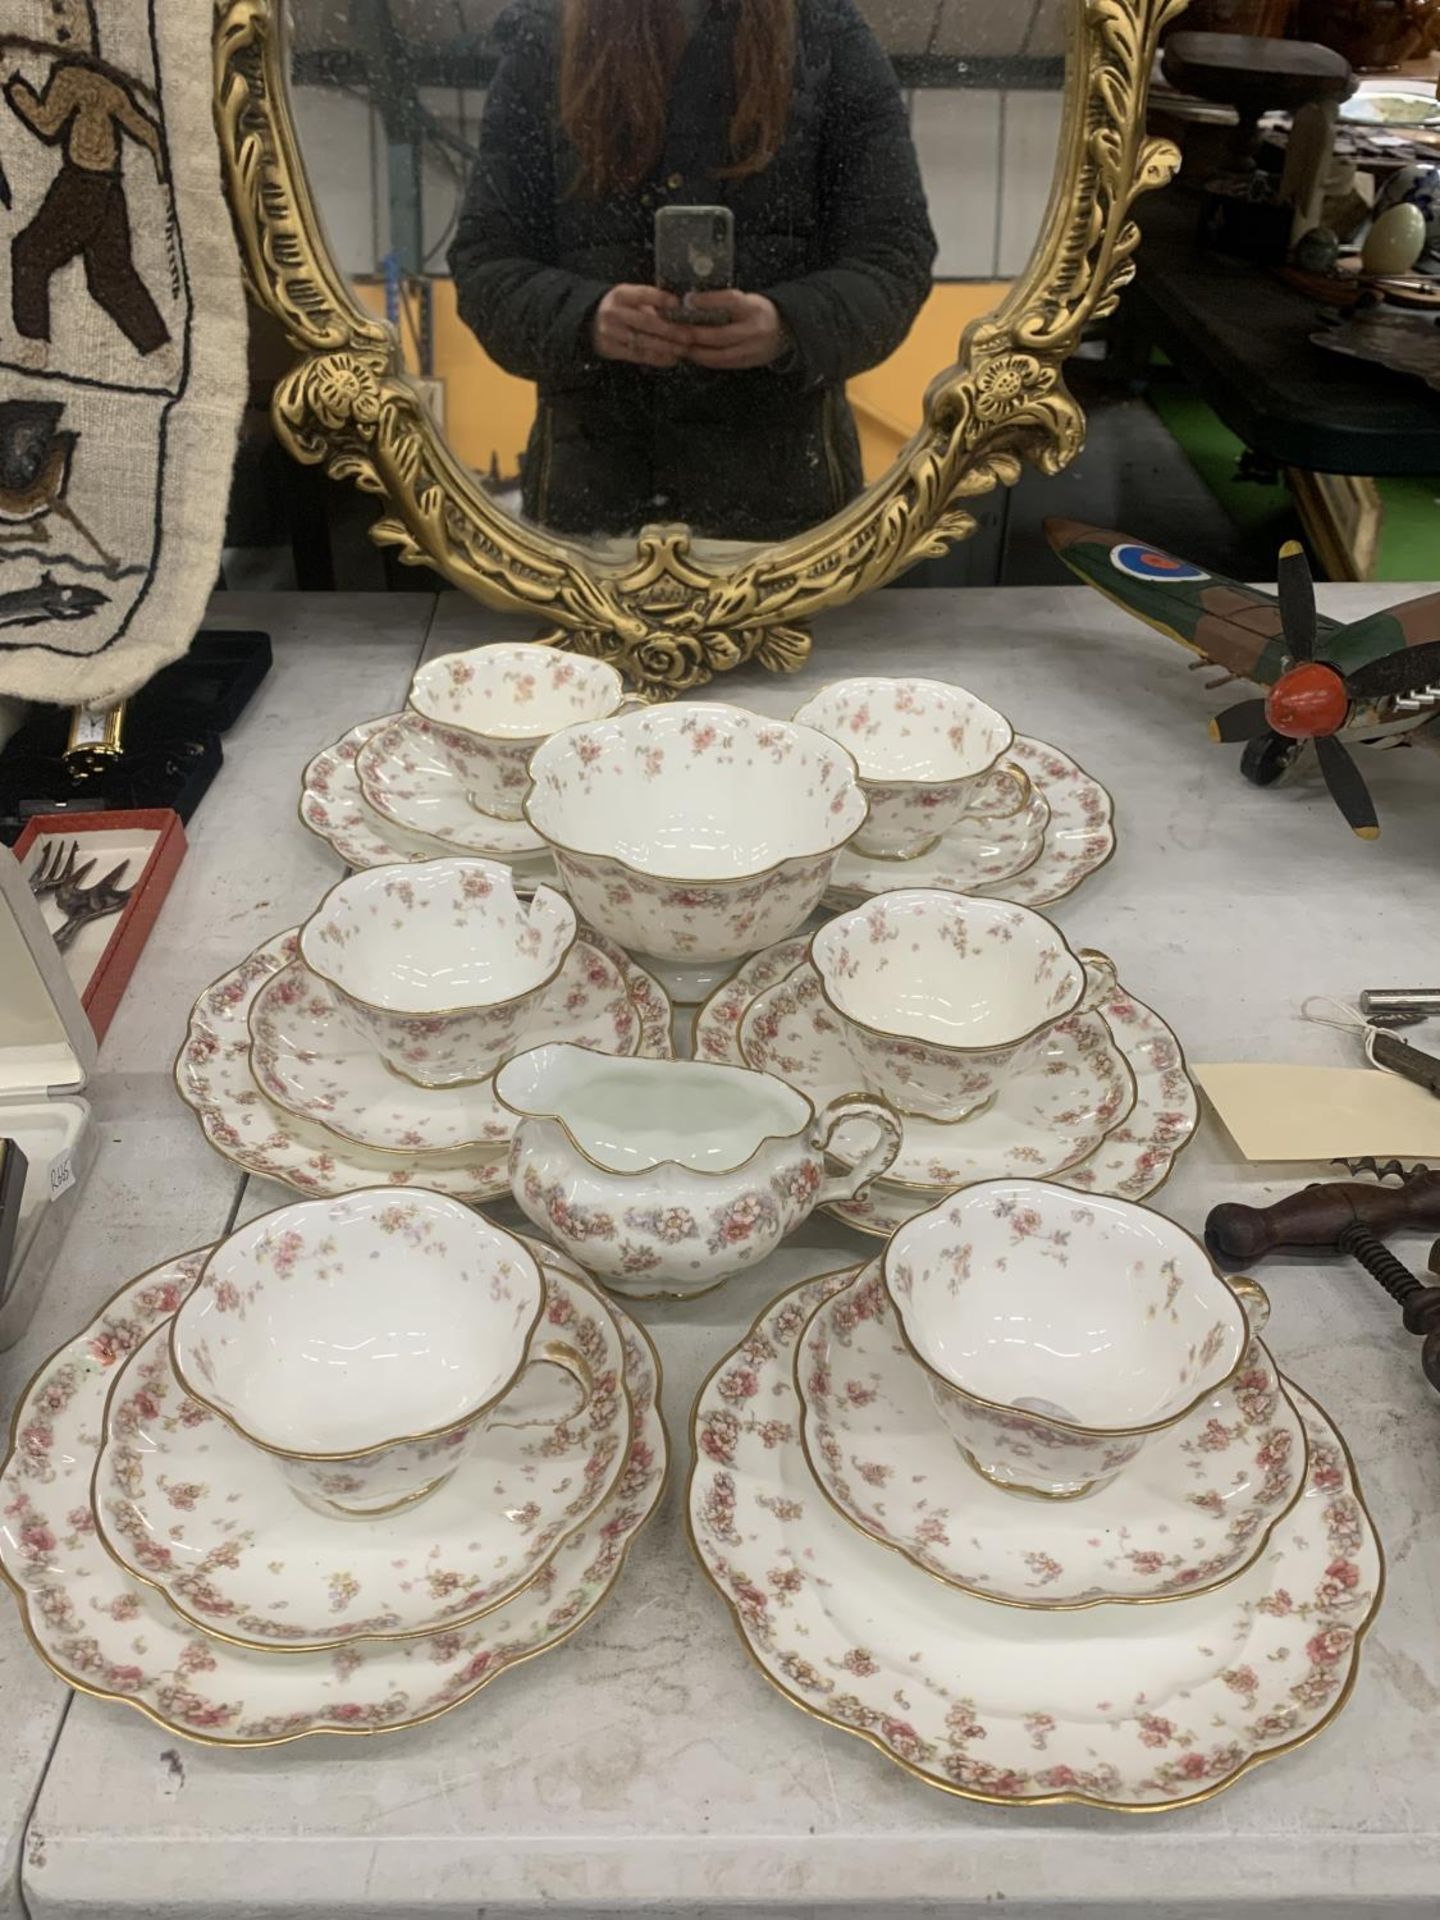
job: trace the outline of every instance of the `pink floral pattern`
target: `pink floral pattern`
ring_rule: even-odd
[[[901,876],[906,886],[934,887],[1007,899],[1031,907],[1042,907],[1069,894],[1112,857],[1116,845],[1111,797],[1069,757],[1044,742],[1017,735],[1009,757],[1029,775],[1038,801],[1048,812],[1040,816],[1035,802],[1014,824],[964,821],[944,835],[936,848],[911,861],[898,873],[894,862],[868,860],[848,847],[840,856],[826,904],[839,912],[894,887]],[[1043,846],[1033,847],[1036,822],[1043,828]]]
[[[328,843],[346,865],[358,870],[405,861],[427,860],[454,851],[453,846],[431,834],[400,827],[378,815],[365,798],[355,769],[359,750],[378,733],[404,719],[403,715],[390,714],[359,724],[309,762],[302,777],[299,813],[303,825]],[[557,877],[548,849],[541,843],[538,851],[524,851],[501,845],[485,847],[484,857],[501,861],[512,869],[519,891],[533,890],[535,884],[556,884]],[[497,823],[507,841],[515,837],[515,824]]]
[[[494,1101],[493,1083],[429,1089],[399,1079],[338,1015],[332,991],[296,962],[260,989],[250,1010],[251,1067],[262,1092],[288,1112],[361,1145],[385,1151],[452,1153],[469,1147],[507,1147],[514,1131],[514,1115]],[[547,990],[525,1035],[526,1047],[566,1041],[608,1054],[629,1057],[637,1053],[645,1036],[625,971],[582,929],[556,981]]]
[[[903,1111],[949,1123],[962,1119],[992,1102],[1010,1079],[1031,1069],[1043,1055],[1053,1023],[1094,1003],[1114,974],[1107,962],[1089,968],[1069,950],[1058,930],[1040,916],[1003,902],[954,896],[942,890],[905,890],[887,893],[818,929],[811,943],[811,963],[863,1083],[886,1096]],[[957,1009],[974,1010],[973,1043],[951,1044]]]
[[[186,1397],[170,1366],[165,1325],[158,1326],[130,1361],[112,1400],[95,1483],[99,1530],[124,1567],[161,1590],[182,1617],[247,1645],[325,1648],[368,1636],[406,1637],[464,1625],[503,1604],[538,1573],[606,1498],[621,1471],[630,1419],[620,1338],[612,1319],[587,1290],[552,1268],[545,1272],[545,1338],[563,1338],[589,1365],[594,1393],[585,1408],[574,1414],[575,1382],[550,1370],[536,1372],[521,1390],[534,1417],[512,1425],[506,1405],[481,1454],[466,1457],[442,1495],[388,1517],[382,1530],[319,1526],[294,1501],[269,1464],[209,1411]]]
[[[294,930],[271,938],[201,995],[191,1014],[188,1035],[175,1066],[176,1087],[214,1147],[245,1170],[278,1180],[303,1194],[335,1194],[378,1185],[419,1185],[471,1203],[499,1198],[510,1190],[504,1149],[470,1148],[450,1153],[384,1152],[357,1146],[318,1124],[290,1114],[264,1094],[252,1076],[248,1018],[258,991],[298,957]],[[640,1056],[667,1059],[673,1054],[672,1009],[660,985],[601,935],[587,929],[586,939],[622,971],[641,1024]]]
[[[523,1043],[525,1030],[576,942],[577,924],[571,904],[549,888],[539,887],[527,903],[517,895],[508,868],[489,862],[459,858],[420,866],[373,869],[341,881],[299,931],[301,958],[328,986],[344,1019],[399,1073],[432,1087],[483,1078]]]
[[[1134,1640],[1117,1659],[1111,1629],[1091,1635],[1086,1612],[1057,1618],[1056,1633],[1075,1657],[1037,1661],[1001,1609],[946,1590],[895,1555],[880,1555],[817,1496],[797,1440],[793,1365],[797,1338],[811,1311],[852,1277],[836,1275],[806,1283],[775,1302],[702,1390],[694,1416],[696,1446],[687,1506],[701,1566],[730,1606],[743,1640],[779,1691],[834,1726],[860,1734],[926,1782],[964,1797],[1028,1804],[1070,1800],[1123,1809],[1180,1805],[1228,1786],[1253,1765],[1322,1731],[1343,1704],[1380,1595],[1380,1552],[1340,1442],[1319,1408],[1296,1393],[1313,1464],[1306,1492],[1251,1570],[1214,1592],[1190,1596],[1161,1611],[1176,1632]]]
[[[644,1331],[618,1314],[634,1421],[625,1467],[611,1495],[521,1594],[477,1623],[419,1639],[262,1659],[193,1632],[153,1591],[134,1585],[99,1543],[87,1492],[115,1363],[173,1311],[204,1255],[191,1255],[131,1284],[45,1366],[23,1402],[19,1426],[36,1432],[30,1454],[14,1448],[0,1473],[0,1557],[42,1655],[61,1679],[95,1694],[127,1702],[173,1733],[229,1745],[271,1744],[321,1732],[381,1731],[415,1724],[463,1703],[509,1668],[561,1641],[588,1619],[614,1586],[631,1541],[658,1501],[666,1472],[666,1438],[656,1405],[657,1363]]]
[[[364,802],[385,824],[403,834],[418,835],[436,843],[436,850],[492,858],[535,857],[544,853],[544,844],[517,811],[514,818],[483,812],[473,805],[454,769],[455,754],[466,752],[464,739],[409,710],[380,726],[357,750],[353,770]]]
[[[916,1366],[898,1333],[876,1264],[820,1305],[804,1331],[796,1356],[801,1434],[819,1488],[849,1521],[949,1585],[1017,1604],[1080,1608],[1107,1601],[1160,1600],[1203,1591],[1234,1577],[1255,1560],[1302,1493],[1308,1465],[1304,1431],[1261,1341],[1253,1339],[1239,1374],[1191,1416],[1144,1453],[1131,1472],[1081,1504],[1038,1507],[956,1474],[949,1458],[950,1438],[918,1384]]]
[[[567,852],[557,846],[552,850],[561,881],[583,917],[631,951],[683,962],[720,963],[741,957],[793,932],[822,901],[834,865],[833,853],[795,859],[759,879],[739,879],[711,884],[680,884],[649,877],[612,858]]]
[[[1009,1080],[990,1110],[957,1127],[906,1114],[902,1149],[885,1177],[885,1183],[946,1191],[978,1180],[1013,1174],[1052,1178],[1096,1150],[1134,1106],[1135,1078],[1102,1017],[1090,1013],[1057,1022],[1032,1069]],[[775,1074],[821,1105],[855,1079],[836,1016],[828,1007],[813,967],[804,958],[794,971],[750,999],[740,1022],[737,1045],[746,1065]],[[842,1132],[833,1145],[834,1156],[847,1165],[852,1157],[848,1136]]]
[[[675,961],[715,963],[736,959],[794,931],[819,902],[829,883],[839,850],[865,817],[849,756],[815,732],[717,703],[677,703],[560,735],[536,752],[528,818],[552,846],[562,879],[581,914],[629,949]],[[727,845],[715,845],[714,820],[727,822]]]
[[[453,1474],[466,1444],[482,1430],[499,1395],[514,1386],[532,1346],[545,1291],[538,1268],[514,1237],[443,1196],[423,1191],[390,1194],[383,1190],[293,1204],[238,1228],[214,1250],[198,1282],[175,1316],[170,1347],[179,1382],[192,1399],[207,1403],[255,1447],[274,1453],[280,1471],[300,1498],[329,1511],[363,1513],[422,1495]],[[349,1335],[361,1346],[391,1325],[390,1294],[401,1286],[417,1311],[408,1325],[447,1330],[465,1356],[463,1368],[443,1369],[424,1342],[412,1361],[390,1346],[384,1366],[337,1371],[335,1341]]]
[[[606,663],[540,646],[522,643],[490,646],[434,659],[416,671],[408,703],[418,715],[437,724],[436,741],[475,806],[503,818],[518,819],[529,782],[529,760],[539,741],[577,722],[598,720],[618,711],[625,697],[620,673]]]
[[[884,1164],[898,1144],[899,1127],[885,1109],[863,1099],[850,1099],[786,1137],[768,1136],[745,1164],[730,1175],[688,1169],[672,1162],[634,1175],[610,1171],[585,1161],[553,1120],[523,1120],[511,1153],[513,1193],[528,1216],[612,1289],[636,1297],[690,1296],[758,1263],[809,1216],[824,1192],[824,1140],[842,1112],[856,1125],[868,1121],[875,1136],[867,1163]]]
[[[960,687],[934,681],[875,677],[833,683],[811,699],[794,715],[797,722],[815,727],[846,746],[855,755],[871,815],[853,843],[860,855],[905,859],[926,849],[967,814],[983,811],[985,793],[992,794],[991,812],[999,817],[1026,805],[1029,783],[997,765],[1014,740],[1013,730],[1003,716]]]
[[[1152,1012],[1120,988],[1099,1009],[1136,1078],[1136,1100],[1129,1116],[1089,1158],[1058,1176],[1058,1183],[1084,1191],[1141,1201],[1163,1183],[1198,1126],[1199,1099],[1174,1033]],[[799,938],[782,942],[742,964],[697,1012],[694,1034],[694,1055],[724,1064],[748,1064],[738,1041],[743,1019],[755,998],[794,971],[806,958],[807,942]],[[885,1239],[941,1196],[941,1189],[919,1192],[881,1180],[875,1182],[862,1199],[831,1203],[828,1210],[857,1231]]]
[[[883,1259],[884,1283],[941,1419],[971,1467],[998,1484],[1065,1499],[1095,1491],[1237,1371],[1248,1343],[1247,1313],[1197,1243],[1158,1213],[1036,1182],[996,1180],[950,1196],[897,1231]]]

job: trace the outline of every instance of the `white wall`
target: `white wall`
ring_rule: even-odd
[[[293,86],[292,96],[304,163],[337,262],[348,275],[376,274],[390,245],[386,141],[379,114],[363,100],[328,86]],[[434,251],[429,271],[445,273],[444,251],[460,188],[445,164],[427,151],[422,168],[422,219],[424,248]],[[421,102],[448,128],[473,144],[484,99],[483,90],[421,89]]]

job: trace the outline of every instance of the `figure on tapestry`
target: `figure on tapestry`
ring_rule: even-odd
[[[11,111],[38,140],[61,149],[61,164],[37,210],[11,241],[12,305],[15,328],[25,338],[47,341],[51,339],[51,282],[61,269],[77,258],[83,263],[87,292],[143,357],[168,343],[171,332],[135,264],[122,161],[123,141],[128,137],[150,153],[163,188],[168,178],[162,126],[142,102],[153,90],[100,59],[93,6],[85,5],[82,34],[63,16],[54,25],[56,56],[40,89],[16,71],[8,77],[3,91]],[[62,16],[73,11],[63,0],[53,11]]]
[[[100,704],[139,685],[189,643],[216,577],[233,447],[245,389],[245,330],[237,255],[215,159],[211,7],[200,0],[0,0],[0,497],[0,690],[27,699]]]

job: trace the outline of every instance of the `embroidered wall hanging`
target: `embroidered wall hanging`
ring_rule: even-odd
[[[4,0],[0,8],[0,693],[69,704],[101,704],[132,691],[189,644],[215,582],[246,375],[246,332],[238,256],[223,192],[212,112],[211,11],[201,0]]]

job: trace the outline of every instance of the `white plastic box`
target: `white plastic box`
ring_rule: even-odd
[[[0,1137],[13,1138],[28,1161],[19,1222],[6,1272],[0,1273],[0,1349],[15,1344],[27,1327],[97,1148],[90,1107],[82,1095],[96,1060],[98,1042],[15,856],[0,845]]]

